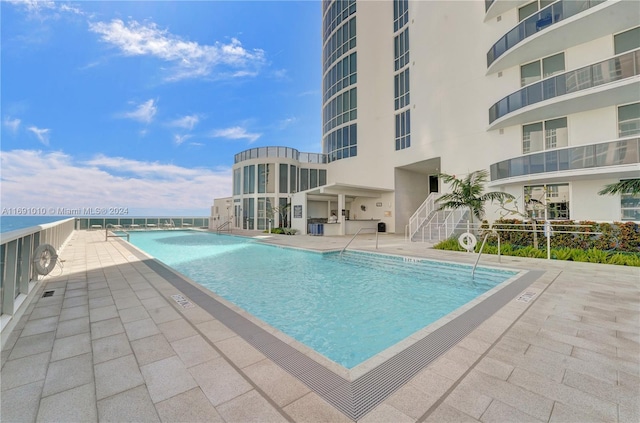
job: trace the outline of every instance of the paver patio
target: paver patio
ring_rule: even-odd
[[[7,422],[62,421],[145,421],[262,422],[293,421],[339,422],[351,420],[200,307],[182,308],[169,296],[182,293],[128,250],[120,239],[105,241],[103,231],[76,231],[60,254],[63,270],[57,269],[35,293],[23,316],[17,320],[2,350],[0,421]],[[361,419],[365,422],[525,422],[591,422],[640,422],[640,269],[607,265],[502,257],[502,266],[546,271],[526,291],[536,295],[528,302],[513,300]],[[378,252],[471,263],[476,256],[433,250],[392,235],[380,235]],[[274,236],[264,242],[326,250],[341,249],[349,239],[342,237]],[[375,251],[375,237],[364,234],[353,242],[352,249]],[[497,257],[482,256],[482,263],[497,265]],[[52,296],[42,297],[43,291],[54,291]]]

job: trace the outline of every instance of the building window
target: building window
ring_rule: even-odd
[[[394,33],[403,27],[408,21],[408,0],[394,0]]]
[[[525,209],[528,216],[533,219],[540,220],[545,220],[545,203],[547,211],[547,218],[550,220],[566,220],[570,219],[569,202],[569,184],[550,184],[548,185],[524,186]],[[545,197],[545,190],[546,192],[546,200]]]
[[[337,59],[350,50],[356,47],[356,18],[354,17],[347,22],[346,22],[327,40],[323,49],[323,72],[327,70]]]
[[[355,157],[357,154],[357,124],[353,124],[348,126],[340,128],[324,136],[323,151],[326,152],[328,162],[350,157]]]
[[[274,174],[275,164],[258,164],[258,193],[271,193],[275,192],[275,172]]]
[[[321,169],[320,171],[319,169],[319,175],[318,186],[322,186],[326,185],[326,170]]]
[[[243,219],[242,225],[243,229],[250,229],[250,230],[254,229],[254,210],[255,198],[244,198],[243,201],[242,213]]]
[[[290,179],[289,177],[290,183],[290,191],[288,192],[295,193],[298,191],[297,186],[297,167],[291,164],[290,169]]]
[[[640,221],[640,194],[623,193],[625,194],[621,194],[621,221]]]
[[[334,31],[336,27],[340,26],[340,24],[350,16],[356,12],[356,0],[343,0],[341,1],[335,1],[326,13],[323,20],[323,29],[324,39],[326,39],[330,33]]]
[[[564,53],[560,53],[555,55],[544,58],[521,66],[521,86],[527,85],[542,79],[565,71],[564,58]]]
[[[244,166],[243,171],[243,194],[248,194],[255,193],[255,165],[250,165],[248,166]]]
[[[288,165],[286,164],[280,164],[279,167],[279,175],[278,192],[281,193],[287,193],[288,191],[288,172],[289,174]]]
[[[614,51],[616,55],[622,53],[640,48],[640,27],[637,27],[630,30],[621,33],[614,36]]]
[[[309,189],[309,169],[304,168],[300,168],[300,191],[305,191]]]
[[[394,78],[394,98],[395,110],[398,110],[410,104],[409,83],[409,70],[408,68],[398,74]]]
[[[567,117],[556,119],[524,125],[523,126],[522,148],[523,154],[569,146],[568,145]]]
[[[342,124],[348,122],[357,118],[357,88],[353,88],[342,93],[327,103],[323,109],[323,132],[325,133]]]
[[[241,173],[242,169],[240,168],[235,168],[233,172],[233,195],[240,195],[241,193],[242,182],[241,177]]]
[[[537,0],[524,6],[518,9],[519,21],[522,21],[536,12],[552,3],[557,0]]]
[[[411,130],[410,123],[410,109],[395,115],[395,151],[410,147],[410,134]]]
[[[268,228],[268,223],[270,219],[273,219],[273,210],[274,198],[265,197],[258,198],[257,225],[257,230],[264,230]]]
[[[350,86],[357,82],[357,55],[355,52],[341,59],[323,78],[323,94],[324,92],[323,102],[325,102],[331,97],[341,90]]]
[[[409,63],[410,58],[409,55],[409,29],[407,28],[402,32],[398,35],[394,37],[394,72],[399,70]]]
[[[618,107],[618,121],[619,137],[626,137],[640,134],[640,103],[636,103]]]

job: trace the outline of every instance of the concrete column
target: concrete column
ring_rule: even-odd
[[[342,210],[346,209],[346,205],[345,196],[344,194],[338,194],[338,216],[340,224],[340,235],[345,235],[346,233],[346,220],[344,215],[342,212]]]

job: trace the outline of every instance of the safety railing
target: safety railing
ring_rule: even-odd
[[[169,217],[80,217],[76,218],[76,230],[104,230],[109,224],[115,227],[119,226],[128,230],[161,229],[190,228],[202,228],[207,229],[209,225],[209,217],[174,216]]]
[[[533,83],[505,97],[489,108],[489,124],[502,117],[519,109],[547,100],[636,76],[640,74],[640,50],[633,51],[624,53],[604,61],[549,77],[538,82]]]
[[[20,315],[26,306],[25,301],[28,295],[36,285],[39,277],[34,268],[35,252],[37,247],[44,244],[50,244],[55,250],[59,250],[74,231],[74,218],[13,231],[0,234],[0,317],[2,331],[16,315]]]
[[[130,235],[127,231],[123,229],[121,225],[114,225],[108,224],[106,228],[105,229],[105,241],[107,241],[109,237],[126,238],[127,242],[131,241],[130,240]],[[113,231],[117,231],[121,233],[118,233]]]
[[[487,53],[487,66],[489,66],[507,51],[525,39],[561,21],[576,15],[602,3],[607,0],[559,0],[544,8],[523,20],[505,35],[496,42]]]
[[[349,241],[341,251],[339,256],[342,256],[342,254],[357,236],[361,231],[366,230],[371,230],[375,231],[376,237],[376,249],[378,249],[378,227],[370,228],[363,227],[358,230]]]
[[[409,221],[408,236],[409,240],[413,240],[414,236],[417,234],[424,223],[427,219],[431,218],[433,214],[436,210],[436,202],[439,196],[439,193],[430,193],[423,203],[422,203],[410,218]]]
[[[216,232],[220,233],[221,232],[224,230],[228,231],[229,233],[231,230],[231,225],[230,227],[231,221],[229,220],[225,222],[216,227]]]

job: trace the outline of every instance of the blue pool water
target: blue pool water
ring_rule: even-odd
[[[155,231],[131,233],[131,243],[224,298],[346,368],[352,368],[442,317],[513,276],[515,272],[478,268],[475,280],[471,279],[469,266],[367,253],[347,252],[342,257],[337,253],[319,253],[264,245],[250,239],[190,231]]]

